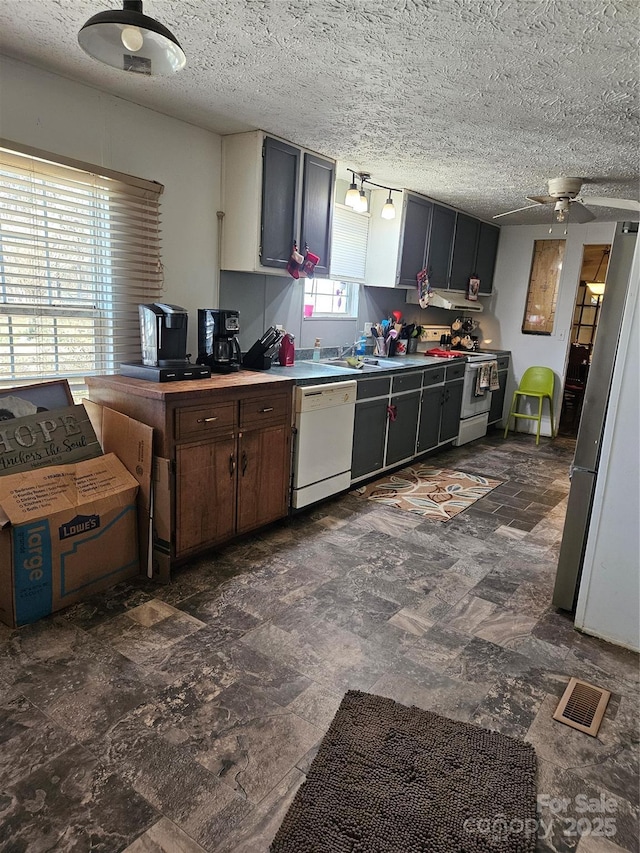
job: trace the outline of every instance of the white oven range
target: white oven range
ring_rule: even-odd
[[[459,446],[485,435],[487,431],[489,412],[491,405],[492,392],[487,387],[478,395],[477,390],[478,373],[483,363],[495,361],[495,356],[491,354],[468,354],[465,366],[463,385],[463,394],[459,434],[452,444]]]

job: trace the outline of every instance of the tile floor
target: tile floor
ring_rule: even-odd
[[[129,583],[18,632],[0,627],[0,851],[93,851],[139,853],[265,853],[345,690],[367,690],[532,741],[538,753],[541,830],[537,850],[609,853],[638,850],[638,656],[575,632],[569,619],[549,606],[564,512],[573,444],[569,439],[543,440],[537,449],[532,438],[493,436],[438,455],[437,464],[501,478],[505,483],[450,522],[428,521],[351,496],[337,498],[178,571],[171,586]],[[553,722],[550,715],[571,674],[613,690],[613,697],[596,740]]]

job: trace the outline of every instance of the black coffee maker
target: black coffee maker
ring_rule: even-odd
[[[241,362],[241,350],[237,335],[239,331],[239,312],[233,310],[211,309],[198,309],[198,353],[197,364],[209,366],[212,371],[221,373],[239,371]]]
[[[177,367],[189,364],[186,351],[187,343],[187,325],[188,317],[186,309],[179,306],[163,303],[154,303],[139,305],[139,312],[141,332],[142,364],[147,366],[166,367]]]

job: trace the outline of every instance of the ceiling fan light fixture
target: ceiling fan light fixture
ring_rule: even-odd
[[[185,67],[186,57],[176,37],[165,27],[154,19],[143,14],[143,3],[139,0],[123,0],[123,10],[115,10],[98,13],[88,20],[78,33],[78,44],[89,56],[117,69],[149,76],[171,75]]]
[[[556,222],[564,222],[568,218],[569,208],[569,198],[563,198],[556,201],[554,208]]]

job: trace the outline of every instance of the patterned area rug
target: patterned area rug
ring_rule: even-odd
[[[532,745],[469,723],[458,722],[415,707],[409,708],[382,697],[350,690],[344,699],[271,846],[271,853],[347,853],[354,851],[390,853],[534,853],[536,842],[536,756]]]
[[[354,490],[352,494],[392,507],[446,522],[500,485],[503,481],[473,474],[420,464],[405,468],[391,475]]]

